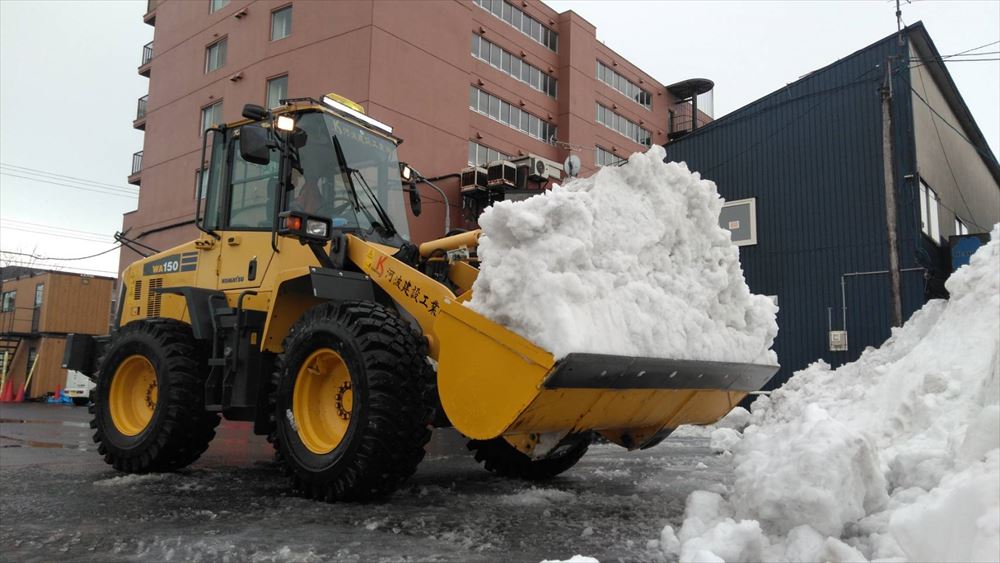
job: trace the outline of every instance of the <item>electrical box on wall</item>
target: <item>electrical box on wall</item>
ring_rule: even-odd
[[[829,350],[832,352],[844,352],[848,351],[848,336],[847,331],[829,331]]]

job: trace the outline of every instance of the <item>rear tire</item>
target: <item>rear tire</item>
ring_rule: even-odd
[[[502,437],[486,440],[470,440],[466,446],[475,453],[475,459],[484,464],[485,469],[501,476],[532,481],[543,481],[553,478],[571,468],[581,459],[588,449],[592,439],[592,434],[587,432],[567,437],[549,456],[536,460],[518,450]]]
[[[350,302],[339,304],[322,304],[308,311],[293,327],[283,343],[284,352],[278,356],[274,397],[276,430],[274,438],[279,460],[283,462],[296,492],[310,498],[331,502],[345,500],[367,500],[390,494],[415,472],[430,436],[431,409],[428,392],[433,389],[433,374],[427,361],[426,342],[391,310],[372,302]]]
[[[190,326],[173,320],[157,319],[130,323],[118,331],[100,362],[96,388],[93,394],[91,427],[95,429],[94,440],[105,461],[121,471],[132,473],[172,471],[185,467],[197,459],[207,448],[220,421],[218,414],[205,412],[203,405],[204,384],[202,354],[192,335]]]

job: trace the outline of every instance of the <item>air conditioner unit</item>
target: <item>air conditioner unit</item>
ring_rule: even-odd
[[[487,190],[488,186],[488,176],[487,169],[482,167],[470,167],[466,168],[461,171],[461,193],[467,193]]]
[[[550,180],[560,180],[563,172],[563,165],[533,154],[528,155],[511,161],[516,165],[514,166],[527,166],[529,179],[538,182],[544,182]]]
[[[499,161],[488,164],[487,171],[487,180],[488,186],[492,189],[512,188],[515,186],[517,173],[516,168],[511,162],[505,161]]]

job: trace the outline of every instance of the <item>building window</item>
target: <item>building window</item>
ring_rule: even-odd
[[[646,147],[651,147],[651,132],[598,103],[596,106],[597,122],[613,130],[635,142]]]
[[[210,13],[213,13],[223,8],[229,4],[230,0],[210,0]]]
[[[201,131],[202,133],[210,127],[223,123],[222,119],[223,101],[219,101],[201,109]]]
[[[652,97],[650,93],[644,90],[600,61],[597,61],[597,78],[606,84],[647,109],[651,109],[651,103]]]
[[[292,28],[292,6],[290,5],[271,12],[271,41],[275,41],[290,36]]]
[[[16,290],[10,290],[12,291],[3,292],[1,297],[2,301],[2,312],[8,312],[13,311],[15,307],[16,297]]]
[[[528,85],[533,88],[554,98],[556,97],[556,86],[557,80],[543,71],[525,62],[518,56],[507,51],[474,33],[472,33],[472,56],[481,60],[511,77]]]
[[[469,107],[473,110],[520,131],[532,137],[548,143],[554,142],[556,135],[556,126],[511,104],[471,85]]]
[[[34,308],[40,308],[43,302],[44,290],[44,283],[36,285],[34,300]]]
[[[955,235],[965,235],[969,234],[968,228],[961,219],[956,217],[955,222]]]
[[[37,358],[37,350],[35,347],[31,347],[28,352],[27,361],[25,371],[25,375],[26,377],[30,374],[35,363]]]
[[[724,203],[719,215],[719,226],[729,231],[731,239],[737,246],[757,245],[756,212],[756,198],[749,198],[740,200],[729,201]]]
[[[558,47],[558,34],[543,25],[538,21],[525,13],[518,7],[511,4],[505,0],[474,0],[475,4],[513,27],[542,45],[556,52]]]
[[[510,156],[489,147],[470,141],[469,146],[468,164],[474,166],[484,166],[489,163],[498,161],[509,160]]]
[[[939,200],[936,192],[921,180],[919,190],[921,221],[922,232],[930,238],[936,245],[940,244],[939,207]]]
[[[205,72],[208,73],[224,66],[226,62],[227,42],[227,38],[223,38],[206,47]]]
[[[280,105],[280,100],[287,98],[288,74],[267,80],[266,98],[266,108],[273,108]]]
[[[626,159],[620,157],[612,152],[605,149],[599,146],[595,147],[595,164],[600,167],[611,165],[619,166],[625,163]]]

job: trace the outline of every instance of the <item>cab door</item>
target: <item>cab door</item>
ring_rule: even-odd
[[[279,154],[277,149],[272,149],[270,162],[266,166],[245,162],[240,155],[238,135],[231,140],[227,153],[229,162],[224,182],[225,212],[221,236],[218,281],[218,289],[223,291],[259,288],[274,256],[271,244],[272,225],[278,198],[278,178]]]

